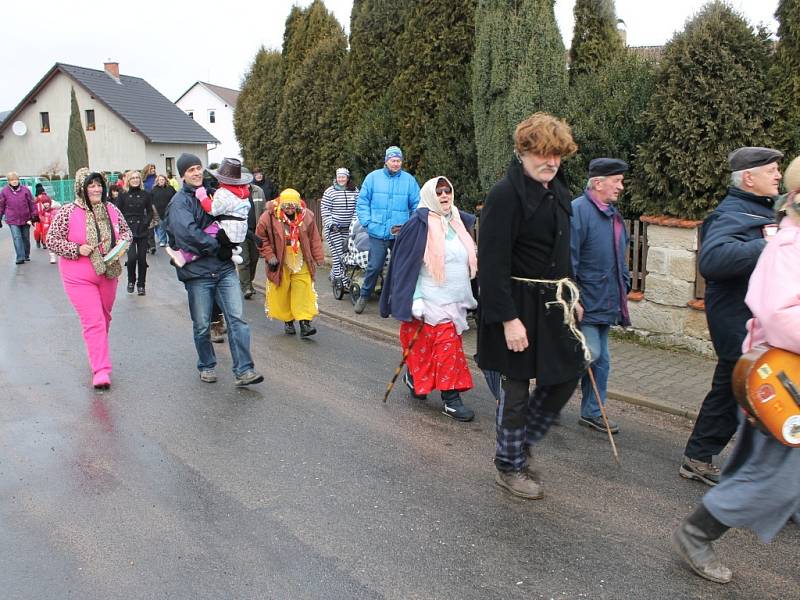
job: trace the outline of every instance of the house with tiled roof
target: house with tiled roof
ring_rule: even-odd
[[[12,170],[26,176],[66,172],[67,166],[67,141],[71,108],[71,89],[75,90],[88,149],[90,168],[100,171],[118,171],[141,168],[148,163],[156,164],[157,173],[176,172],[175,162],[182,152],[191,152],[206,162],[208,144],[216,144],[220,141],[142,78],[120,74],[118,63],[108,62],[101,71],[57,62],[0,124],[0,173]]]
[[[240,91],[200,81],[197,81],[176,100],[175,104],[188,115],[210,132],[219,140],[219,144],[208,146],[208,158],[211,163],[219,163],[225,157],[241,159],[241,150],[234,132],[233,116]]]

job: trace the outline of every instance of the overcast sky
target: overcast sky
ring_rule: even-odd
[[[311,0],[242,0],[227,2],[201,0],[196,2],[140,0],[126,3],[95,0],[21,0],[3,3],[0,63],[0,111],[13,109],[56,61],[100,70],[107,59],[120,62],[120,73],[142,77],[173,101],[198,80],[237,89],[260,45],[280,49],[285,20],[293,4],[308,5]],[[704,4],[704,0],[616,0],[617,17],[626,22],[629,45],[662,45]],[[746,16],[752,24],[762,23],[773,33],[777,27],[773,15],[779,0],[730,0],[730,4]],[[556,0],[555,8],[565,45],[569,46],[572,36],[574,0]],[[348,31],[352,0],[325,0],[326,4]]]

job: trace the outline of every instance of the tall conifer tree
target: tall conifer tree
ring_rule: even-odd
[[[665,47],[655,92],[644,115],[645,142],[639,146],[632,176],[632,198],[635,209],[650,214],[665,214],[687,218],[702,218],[724,196],[730,173],[726,155],[740,146],[770,146],[771,142],[767,127],[773,118],[769,96],[767,72],[771,57],[772,44],[766,31],[755,32],[747,21],[722,1],[708,3]]]
[[[396,109],[401,118],[399,123],[400,141],[406,157],[406,166],[421,182],[440,174],[448,176],[455,186],[458,197],[456,201],[469,207],[477,201],[477,162],[475,150],[471,95],[471,62],[474,45],[474,20],[475,0],[431,0],[414,4],[405,32],[399,37],[402,50],[399,69],[392,86]]]
[[[400,47],[400,36],[404,29],[413,3],[399,2],[395,0],[355,0],[351,14],[349,67],[347,80],[348,96],[344,118],[347,125],[345,142],[352,162],[350,167],[357,181],[362,179],[369,172],[382,164],[383,152],[387,146],[399,143],[399,119],[391,89],[392,83],[397,74],[400,54],[406,51]]]
[[[504,174],[512,154],[512,134],[516,125],[533,112],[546,111],[563,116],[567,87],[566,52],[555,20],[553,0],[479,0],[475,18],[476,34],[472,84],[476,145],[481,188],[486,191]]]
[[[234,123],[235,133],[240,145],[245,164],[251,167],[259,166],[271,179],[276,180],[280,148],[275,145],[275,133],[282,96],[283,81],[282,57],[280,52],[261,47],[243,81],[234,114]]]
[[[770,84],[774,86],[773,90],[776,112],[776,121],[773,126],[776,146],[790,157],[800,154],[800,0],[780,0],[775,16],[779,23],[777,49],[774,63],[770,71]]]
[[[71,89],[71,108],[68,132],[67,147],[67,160],[70,177],[73,177],[79,168],[84,167],[89,167],[88,148],[87,142],[81,119],[80,111],[75,91],[73,86]]]
[[[284,83],[275,141],[279,153],[278,166],[278,179],[283,187],[295,187],[309,200],[320,197],[325,187],[329,185],[336,167],[344,158],[342,107],[344,103],[344,97],[347,57],[347,39],[343,29],[332,13],[327,10],[321,0],[315,0],[305,9],[293,8],[287,23],[283,48],[284,71]]]
[[[573,83],[576,77],[592,72],[609,61],[621,55],[624,49],[624,45],[616,27],[616,18],[614,0],[576,0],[574,8],[575,23],[572,42],[570,50],[570,82]]]

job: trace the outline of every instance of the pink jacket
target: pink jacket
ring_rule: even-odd
[[[745,301],[754,316],[747,323],[748,334],[743,344],[743,352],[747,352],[752,346],[764,343],[800,354],[800,226],[788,216],[781,221],[779,232],[769,239],[751,276]]]

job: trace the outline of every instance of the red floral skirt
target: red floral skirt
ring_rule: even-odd
[[[435,326],[424,324],[412,347],[407,359],[407,365],[414,382],[415,393],[422,395],[427,394],[434,390],[449,390],[466,391],[473,387],[472,377],[464,355],[461,336],[457,334],[454,323],[446,322]],[[400,329],[400,340],[404,353],[422,323],[416,319],[409,322],[402,322]]]

